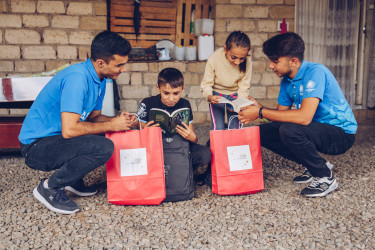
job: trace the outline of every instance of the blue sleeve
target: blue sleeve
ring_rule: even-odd
[[[149,122],[149,112],[150,108],[146,99],[143,99],[138,108],[137,114],[138,118],[139,121],[145,123]]]
[[[303,89],[304,87],[303,99],[313,97],[320,98],[318,99],[323,100],[324,90],[325,92],[326,80],[326,76],[324,70],[321,68],[317,67],[312,70],[311,70],[307,73],[306,74],[303,80]]]
[[[289,96],[286,89],[286,80],[283,79],[281,83],[280,88],[278,99],[278,103],[283,106],[292,106],[293,102]]]
[[[106,91],[106,81],[102,81],[101,85],[100,86],[101,91],[97,101],[96,104],[96,105],[93,110],[95,111],[100,110],[102,110],[102,107],[104,98]]]
[[[76,73],[74,74],[70,74],[66,76],[63,80],[60,91],[61,93],[60,101],[61,103],[60,112],[69,112],[76,113],[81,115],[83,111],[84,101],[88,91],[87,79],[81,74]]]

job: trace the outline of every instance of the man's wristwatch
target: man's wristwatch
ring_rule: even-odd
[[[263,117],[262,112],[263,108],[262,106],[259,110],[259,118],[262,119],[263,119]]]

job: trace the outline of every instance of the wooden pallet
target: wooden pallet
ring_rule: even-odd
[[[127,39],[131,43],[132,47],[141,47],[146,48],[156,44],[156,42],[162,39],[168,39],[174,41],[176,36],[176,34],[177,4],[176,0],[140,0],[141,4],[140,8],[141,16],[141,24],[138,38],[136,39],[133,23],[134,0],[111,0],[110,14],[111,16],[111,31],[118,33]]]
[[[213,0],[178,0],[177,19],[175,45],[187,46],[192,45],[197,45],[197,40],[193,33],[191,33],[191,23],[192,13],[194,12],[193,18],[194,20],[206,18],[209,18],[210,12],[213,6]]]
[[[194,20],[209,17],[209,12],[213,5],[213,0],[140,0],[141,4],[140,9],[141,15],[140,34],[136,39],[133,23],[134,0],[111,0],[110,9],[110,27],[111,31],[118,33],[127,39],[131,43],[132,47],[139,47],[146,48],[156,44],[157,40],[168,39],[172,41],[177,45],[187,46],[190,45],[196,45],[196,40],[193,34],[190,33],[190,27],[192,12],[194,9]]]

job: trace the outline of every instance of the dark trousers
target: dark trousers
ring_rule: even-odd
[[[57,135],[39,139],[30,144],[26,145],[21,144],[21,152],[25,159],[25,164],[34,169],[42,171],[49,171],[56,170],[49,178],[48,183],[49,187],[58,188],[72,185],[82,178],[88,173],[101,166],[107,162],[113,154],[114,148],[113,142],[103,136],[95,135],[88,135],[80,136],[68,139],[64,139],[61,135]]]
[[[205,146],[195,143],[190,143],[190,150],[192,158],[192,162],[193,168],[194,170],[207,164],[210,163],[211,159],[211,152],[209,147]]]
[[[330,171],[326,165],[326,161],[318,152],[330,155],[336,155],[343,154],[353,146],[355,139],[355,135],[346,133],[340,128],[332,125],[313,122],[306,126],[292,123],[286,123],[274,122],[261,125],[260,130],[261,145],[266,148],[288,159],[301,164],[306,167],[313,177],[325,177],[330,175]]]

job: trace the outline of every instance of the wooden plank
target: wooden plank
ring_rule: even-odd
[[[140,48],[138,47],[144,48],[148,48],[156,44],[159,40],[128,40],[132,47],[133,48]]]
[[[190,44],[190,37],[191,17],[192,7],[191,0],[186,0],[185,9],[185,15],[184,32],[184,46],[189,46]]]
[[[175,9],[175,7],[171,8],[163,7],[142,7],[141,5],[140,10],[140,12],[143,13],[155,13],[166,14],[170,13],[171,10]],[[134,10],[134,6],[115,5],[111,10],[117,13],[122,12],[132,12],[132,14]]]
[[[202,4],[200,0],[198,1],[196,1],[195,7],[194,20],[201,19],[201,12]]]
[[[171,28],[155,27],[148,28],[146,27],[141,27],[139,32],[141,33],[139,34],[175,34],[175,28]],[[126,33],[134,33],[134,27],[127,27],[115,26],[117,27],[113,27],[112,30],[113,32]]]
[[[138,36],[138,40],[151,40],[156,41],[164,39],[168,39],[173,41],[174,37],[175,39],[175,34],[141,34]],[[128,40],[136,40],[136,38],[135,34],[130,34],[118,33],[122,36]]]
[[[169,0],[171,1],[166,0],[162,0],[156,1],[148,0],[146,1],[141,1],[141,6],[150,7],[156,7],[160,6],[167,7],[176,7],[177,2],[174,0]],[[121,5],[134,6],[134,0],[129,1],[117,0],[111,0],[111,6]]]
[[[176,45],[182,45],[181,41],[182,37],[181,30],[182,32],[182,20],[183,6],[184,0],[180,0],[178,1],[177,12],[176,31],[176,37],[175,41]]]
[[[142,20],[141,26],[148,27],[146,26],[159,27],[170,27],[175,28],[175,22],[165,21],[156,21]],[[132,26],[133,28],[133,19],[121,19],[111,18],[111,24],[113,24],[115,26]]]
[[[141,13],[141,21],[145,19],[167,20],[176,20],[176,17],[175,10],[171,10],[167,13],[145,13]],[[132,19],[134,14],[133,15],[133,11],[114,11],[112,10],[110,14],[112,16],[110,17],[124,18],[128,18]]]

